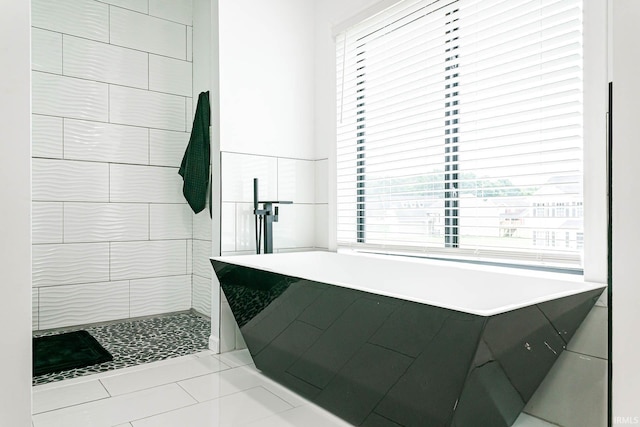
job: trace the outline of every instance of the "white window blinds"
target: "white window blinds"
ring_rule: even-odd
[[[336,36],[337,69],[337,245],[395,252],[420,252],[448,256],[579,267],[583,239],[582,194],[582,2],[578,0],[405,0]]]

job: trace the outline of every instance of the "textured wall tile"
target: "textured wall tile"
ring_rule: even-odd
[[[111,164],[110,169],[110,202],[126,202],[175,203],[186,203],[182,194],[182,179],[177,168]]]
[[[221,251],[227,252],[228,251],[236,251],[236,203],[222,203],[221,212]]]
[[[98,0],[98,1],[127,9],[144,13],[148,13],[148,0]]]
[[[136,279],[177,275],[186,275],[187,242],[183,240],[168,240],[166,241],[126,242],[111,243],[111,280]]]
[[[194,27],[191,26],[187,27],[187,61],[193,61],[193,28]]]
[[[149,52],[180,59],[186,59],[186,31],[184,25],[119,8],[112,8],[110,15],[110,42],[113,44]]]
[[[186,260],[187,274],[192,275],[193,273],[193,241],[194,240],[191,239],[187,240],[187,256]]]
[[[192,25],[193,20],[192,15],[193,15],[192,2],[188,1],[162,0],[149,0],[149,14],[164,19],[178,22],[187,25]]]
[[[148,145],[148,129],[138,127],[117,125],[105,123],[65,119],[64,124],[64,155],[66,159],[88,160],[104,162],[114,162],[136,164],[148,164]]]
[[[147,89],[148,83],[149,62],[147,53],[112,45],[65,35],[63,39],[64,53],[63,65],[65,75],[104,82]]]
[[[184,97],[118,86],[111,86],[109,93],[109,102],[110,122],[168,130],[185,131],[185,104]]]
[[[192,301],[192,307],[198,312],[207,316],[211,316],[211,298],[212,280],[198,276],[193,276],[193,283],[192,290],[193,294]]]
[[[277,189],[277,159],[273,157],[258,156],[223,152],[221,161],[222,165],[222,180],[223,184],[222,193],[222,202],[253,202],[253,178],[259,178],[259,196],[260,200],[277,200],[278,196]]]
[[[32,89],[32,113],[107,122],[108,118],[108,89],[107,84],[38,72],[33,72]]]
[[[295,248],[309,248],[314,247],[315,239],[315,205],[310,205],[295,204],[291,205],[283,205],[280,207],[279,222],[274,224],[273,231],[274,235],[273,240],[274,248],[280,249]]]
[[[89,244],[63,244],[33,245],[32,276],[33,287],[52,286],[107,281],[109,280],[109,243],[91,243]]]
[[[208,208],[195,215],[193,215],[194,219],[193,239],[212,241],[212,222]],[[224,210],[224,203],[223,208]]]
[[[326,249],[328,248],[328,204],[316,204],[315,207],[315,230],[314,247]]]
[[[33,288],[32,291],[32,330],[39,330],[39,288]]]
[[[39,157],[56,158],[61,159],[63,156],[63,119],[59,117],[43,116],[34,114],[32,117],[32,157]]]
[[[63,203],[59,202],[34,202],[32,205],[32,244],[63,243]]]
[[[315,199],[315,161],[290,159],[284,159],[280,158],[278,161],[278,199],[294,201],[296,203],[314,203]]]
[[[32,0],[32,25],[36,27],[73,35],[99,41],[108,42],[109,36],[109,10],[108,5],[94,1],[76,0]]]
[[[104,202],[108,201],[109,177],[109,165],[105,163],[81,162],[62,160],[32,159],[32,196],[34,201],[73,201]]]
[[[189,310],[191,307],[191,276],[183,275],[185,276],[175,276],[136,280],[131,280],[130,291],[131,317],[135,317]]]
[[[180,167],[181,163],[183,157],[189,140],[190,134],[185,132],[165,131],[162,130],[150,129],[150,145],[149,149],[150,157],[150,164],[162,166]]]
[[[65,203],[64,210],[64,243],[79,242],[121,241],[144,240],[149,240],[149,209],[147,204],[118,204],[96,203]]]
[[[315,203],[328,203],[328,159],[321,160],[315,161]]]
[[[193,100],[193,98],[185,98],[186,104],[186,128],[185,130],[190,133],[191,133],[193,127],[193,123],[195,112]],[[196,97],[196,104],[197,102],[197,95]]]
[[[150,240],[175,239],[191,239],[193,234],[193,222],[191,210],[187,204],[150,204]]]
[[[212,255],[212,242],[197,240],[193,240],[193,274],[210,279],[212,276],[212,268],[209,259]]]
[[[62,74],[62,34],[46,30],[36,28],[32,28],[32,36],[31,47],[32,45],[31,58],[32,70],[40,71],[58,74]]]
[[[191,97],[193,96],[192,89],[192,64],[186,61],[154,55],[149,55],[149,89],[155,91]]]
[[[111,282],[44,288],[40,288],[40,328],[45,329],[107,321],[129,317],[129,281]]]

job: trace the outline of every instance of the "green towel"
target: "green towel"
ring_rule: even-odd
[[[206,205],[207,193],[209,185],[210,169],[210,135],[209,131],[210,123],[210,116],[209,91],[200,93],[198,100],[190,139],[183,158],[179,172],[184,181],[183,186],[183,195],[194,212],[198,213],[204,209]]]

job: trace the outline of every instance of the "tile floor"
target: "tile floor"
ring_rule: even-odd
[[[207,349],[210,332],[210,320],[194,312],[181,312],[165,315],[160,315],[130,320],[110,322],[102,324],[74,327],[48,331],[40,331],[34,332],[33,337],[57,334],[82,329],[88,331],[113,357],[112,361],[92,366],[37,376],[33,378],[32,385],[38,385],[118,369],[195,353]]]
[[[40,427],[211,427],[240,426],[263,427],[336,427],[350,425],[265,377],[256,369],[247,349],[218,355],[205,351],[187,356],[40,385],[33,387],[33,427]],[[545,427],[556,426],[522,413],[514,425],[518,427]]]

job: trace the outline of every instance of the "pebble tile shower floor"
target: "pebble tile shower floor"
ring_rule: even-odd
[[[103,347],[113,355],[113,361],[83,368],[75,369],[33,377],[32,384],[37,385],[113,370],[195,353],[207,349],[210,332],[210,320],[193,312],[187,312],[85,327],[78,327],[46,332],[34,332],[33,337],[51,335],[83,329],[87,331],[98,340]]]

